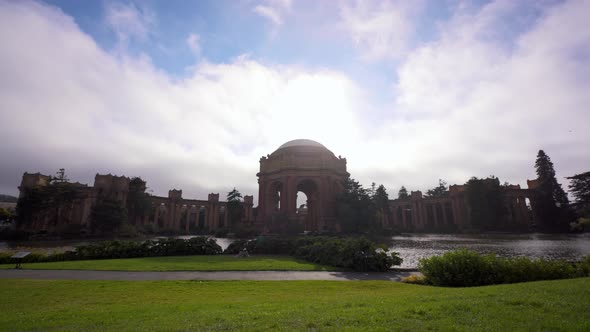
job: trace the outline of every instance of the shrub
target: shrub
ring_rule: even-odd
[[[261,236],[253,240],[238,240],[231,244],[223,253],[232,254],[238,254],[244,247],[249,253],[260,254],[282,254],[291,255],[315,263],[363,271],[386,271],[393,265],[401,264],[401,258],[395,253],[388,254],[384,249],[364,238],[307,237],[291,238]]]
[[[411,276],[403,277],[401,280],[401,282],[412,284],[415,284],[422,285],[426,284],[426,281],[424,276],[414,275],[409,275]]]
[[[79,246],[76,251],[78,259],[95,259],[118,258],[143,257],[163,256],[184,255],[214,255],[223,253],[221,247],[216,243],[215,239],[206,237],[194,237],[187,240],[182,239],[166,238],[155,240],[148,240],[143,242],[123,241],[106,241],[101,243]]]
[[[513,258],[500,258],[494,255],[480,255],[474,252],[463,249],[448,252],[440,256],[436,256],[420,260],[418,268],[423,273],[428,284],[439,286],[463,287],[522,282],[528,281],[561,279],[582,276],[588,276],[590,271],[590,260],[587,258],[575,266],[565,261],[560,260],[552,261],[542,259],[534,260],[525,257]]]
[[[70,251],[48,255],[36,253],[32,253],[22,259],[22,263],[50,262],[57,261],[97,259],[129,258],[138,257],[168,256],[179,255],[215,255],[223,253],[221,247],[216,243],[215,239],[206,237],[194,237],[187,240],[181,239],[167,238],[155,240],[150,240],[142,242],[124,241],[107,241],[99,243],[78,246],[75,251]],[[10,257],[14,254],[8,253],[0,253],[0,264],[13,264],[17,261]]]

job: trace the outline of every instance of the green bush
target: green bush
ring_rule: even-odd
[[[391,266],[401,264],[402,260],[396,253],[389,254],[381,247],[364,238],[307,237],[290,238],[261,236],[253,240],[238,240],[228,246],[224,253],[231,254],[237,254],[244,248],[251,254],[280,254],[291,255],[315,263],[363,271],[387,271]]]
[[[108,241],[86,245],[78,246],[75,251],[71,251],[46,255],[33,253],[23,258],[22,263],[48,262],[74,260],[105,259],[143,257],[166,256],[195,255],[215,255],[223,253],[221,247],[216,243],[215,239],[206,237],[194,237],[187,240],[182,239],[166,238],[141,242],[127,241]],[[16,260],[11,258],[12,254],[8,253],[0,253],[0,264],[11,264],[16,263]]]
[[[529,281],[561,279],[586,276],[590,276],[590,259],[588,258],[575,265],[561,260],[551,261],[542,259],[534,260],[525,257],[515,258],[500,258],[494,255],[480,255],[474,252],[463,249],[448,252],[440,256],[436,256],[420,260],[418,268],[424,274],[426,283],[437,286],[464,287],[523,282]]]

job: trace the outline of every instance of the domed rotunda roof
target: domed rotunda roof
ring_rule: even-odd
[[[317,147],[326,149],[326,147],[320,143],[317,142],[312,140],[306,139],[297,139],[286,142],[277,149],[281,149],[291,147],[302,146],[313,147]]]

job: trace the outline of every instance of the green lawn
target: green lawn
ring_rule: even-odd
[[[412,331],[435,330],[472,331],[590,331],[590,278],[470,288],[440,288],[379,281],[168,281],[90,281],[0,280],[0,331],[29,331],[33,330],[72,331],[216,330],[230,331],[237,330],[331,330],[372,331],[385,330]]]
[[[219,271],[272,270],[299,270],[304,271],[339,270],[338,268],[319,265],[301,260],[288,256],[274,256],[258,255],[245,258],[238,258],[232,255],[217,255],[215,256],[175,256],[98,260],[71,261],[40,263],[26,263],[21,266],[26,269],[48,269],[97,270],[140,271]],[[1,264],[0,269],[14,268],[14,264]]]

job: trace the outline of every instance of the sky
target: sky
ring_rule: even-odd
[[[221,193],[222,198],[233,188],[257,198],[257,177],[260,157],[271,153],[288,140],[304,138],[318,141],[337,155],[347,158],[349,174],[364,185],[384,184],[392,199],[403,184],[409,190],[427,190],[443,179],[450,184],[463,184],[471,177],[495,176],[526,188],[526,180],[536,178],[534,164],[538,149],[544,149],[555,165],[558,180],[567,189],[565,177],[590,170],[590,0],[554,1],[470,1],[448,0],[386,1],[325,0],[97,1],[59,0],[54,1],[0,0],[0,193],[16,195],[23,172],[51,174],[64,167],[69,179],[92,185],[95,173],[143,177],[152,194],[165,196],[170,188],[182,189],[184,198],[206,199],[208,192]]]

